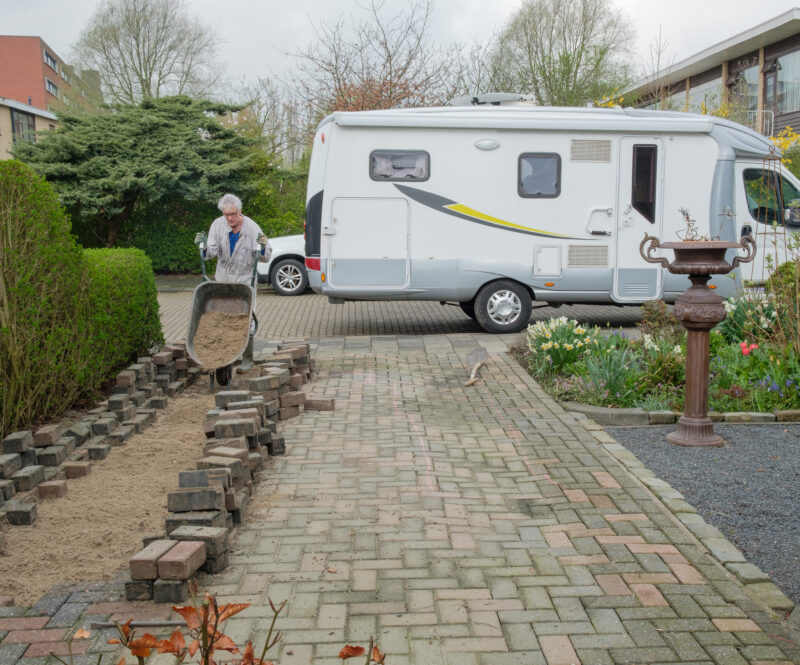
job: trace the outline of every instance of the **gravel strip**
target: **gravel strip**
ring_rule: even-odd
[[[665,437],[675,426],[647,427],[606,427],[607,432],[658,476],[684,495],[706,521],[717,528],[740,549],[747,559],[768,575],[794,603],[800,605],[800,425],[717,425],[714,430],[728,442],[722,448],[684,448],[667,443]]]

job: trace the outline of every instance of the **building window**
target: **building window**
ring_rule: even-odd
[[[370,158],[370,176],[373,180],[386,181],[423,181],[429,179],[430,165],[430,158],[429,153],[422,151],[395,150],[391,151],[372,151]]]
[[[45,80],[46,84],[46,88],[49,93],[57,97],[58,97],[59,93],[58,87],[49,79],[47,77]]]
[[[559,155],[554,153],[527,153],[521,155],[519,159],[518,180],[518,194],[525,198],[557,198],[560,193],[560,170],[561,160]]]
[[[734,78],[730,87],[731,98],[735,106],[739,107],[746,111],[754,111],[758,110],[759,77],[758,66],[754,65],[740,71]]]
[[[773,91],[774,103],[771,107],[778,113],[790,113],[800,111],[800,51],[795,52],[778,58],[774,78],[775,82]]]
[[[631,203],[636,210],[651,223],[655,223],[656,198],[657,146],[653,145],[633,145],[632,186]]]
[[[53,69],[53,70],[57,71],[57,62],[55,58],[51,54],[44,50],[44,59],[47,65]]]
[[[63,65],[61,71],[61,76],[63,80],[67,83],[71,82],[70,81],[70,78],[68,72],[64,69]]]
[[[34,115],[20,111],[15,109],[11,109],[11,115],[13,143],[21,141],[35,141],[35,119]]]
[[[721,103],[722,82],[720,77],[690,88],[689,93],[688,108],[689,112],[700,113],[707,113],[720,107]]]

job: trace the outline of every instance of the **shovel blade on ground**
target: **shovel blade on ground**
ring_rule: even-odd
[[[486,361],[488,357],[488,355],[485,349],[481,347],[478,347],[468,353],[466,358],[469,365],[473,366],[479,363],[482,363]]]

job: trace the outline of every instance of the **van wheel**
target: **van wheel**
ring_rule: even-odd
[[[460,307],[465,314],[472,319],[476,319],[475,308],[475,301],[474,299],[470,301],[458,302]]]
[[[478,293],[475,299],[475,313],[477,321],[482,328],[488,332],[495,333],[515,333],[524,329],[529,323],[532,307],[530,294],[523,286],[510,280],[498,280],[484,286]]]
[[[305,267],[301,262],[295,259],[288,258],[280,261],[272,268],[271,275],[271,282],[274,289],[279,295],[288,296],[300,295],[305,291],[308,285],[308,279]]]

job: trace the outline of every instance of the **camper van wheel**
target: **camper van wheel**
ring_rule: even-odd
[[[482,328],[488,332],[497,333],[514,333],[523,330],[528,324],[530,318],[532,306],[530,294],[523,286],[510,280],[498,280],[484,286],[478,293],[475,299],[475,313],[477,321]]]
[[[469,317],[473,319],[477,318],[476,317],[475,310],[475,301],[474,299],[470,301],[460,302],[459,301],[459,305],[463,312]]]

